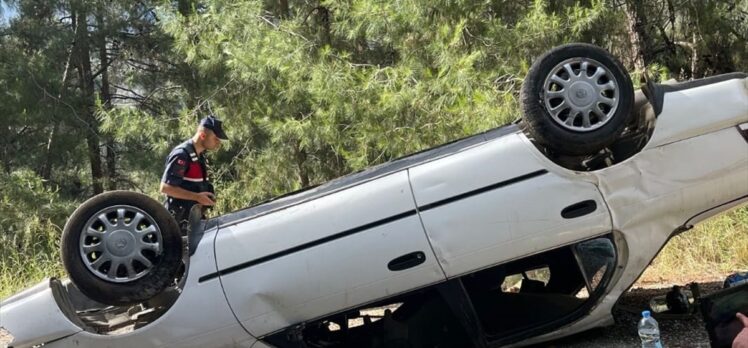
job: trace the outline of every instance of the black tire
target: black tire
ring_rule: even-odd
[[[92,299],[105,304],[114,305],[128,305],[148,300],[161,292],[174,281],[175,274],[181,263],[182,253],[182,238],[176,221],[160,203],[142,194],[126,191],[111,191],[92,197],[75,210],[68,220],[62,233],[61,250],[63,264],[73,283],[86,295]],[[105,277],[112,265],[126,259],[133,260],[127,264],[117,265],[113,280]],[[123,249],[131,255],[139,254],[149,261],[151,265],[137,261],[143,258],[118,255]],[[121,211],[128,215],[131,223],[127,225],[128,217],[123,218],[120,226],[117,216]],[[110,256],[113,261],[109,261],[108,269],[106,262],[96,265],[97,258],[104,259]],[[102,251],[87,252],[83,247],[93,245]],[[158,251],[146,250],[139,243],[153,248],[160,246]],[[157,231],[159,235],[147,232],[151,230]],[[94,234],[88,229],[92,226],[99,226],[92,229]],[[110,225],[105,225],[104,220],[109,221]],[[109,209],[117,209],[108,213]],[[105,219],[97,218],[104,215]],[[140,242],[135,239],[140,237]]]
[[[538,144],[556,154],[569,155],[592,155],[613,143],[628,124],[633,109],[634,93],[630,77],[621,63],[613,56],[603,49],[593,45],[580,43],[574,43],[556,47],[542,56],[533,63],[523,83],[520,96],[523,115],[522,130]],[[570,61],[580,68],[573,68],[574,72],[579,74],[567,80],[573,82],[578,76],[581,81],[581,61],[593,66],[597,64],[608,70],[593,83],[586,81],[590,92],[583,90],[573,96],[553,98],[551,92],[546,92],[548,79],[558,72],[565,73],[558,68],[562,63]],[[600,120],[598,124],[590,126],[588,121],[583,125],[578,125],[576,121],[583,122],[576,116],[563,116],[564,111],[559,111],[555,118],[549,110],[560,98],[564,103],[568,99],[570,104],[558,105],[556,110],[572,107],[565,105],[592,103],[585,107],[589,109],[594,107],[597,111],[590,112],[587,119]],[[593,88],[603,86],[600,81],[613,81],[615,89],[598,92]],[[617,99],[609,105],[599,103],[600,96],[607,98],[612,97],[612,93],[617,93]],[[556,91],[576,92],[573,88],[566,89],[559,84],[554,87]],[[585,78],[590,79],[597,75],[590,75],[585,67]],[[580,58],[578,64],[573,62]],[[550,81],[549,87],[555,82]],[[567,121],[573,124],[563,124]],[[591,130],[585,130],[585,125]]]

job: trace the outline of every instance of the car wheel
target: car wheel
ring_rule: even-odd
[[[176,221],[162,205],[149,197],[139,193],[124,191],[113,191],[98,195],[84,202],[69,218],[62,233],[61,249],[63,264],[73,283],[86,295],[92,299],[110,305],[126,305],[144,301],[154,297],[172,283],[182,256],[182,239]]]
[[[634,97],[633,88],[630,77],[620,62],[606,51],[594,45],[575,43],[557,47],[548,52],[535,61],[524,80],[520,95],[523,114],[522,126],[527,135],[540,145],[556,153],[566,155],[589,155],[594,154],[614,142],[627,124],[633,108]]]

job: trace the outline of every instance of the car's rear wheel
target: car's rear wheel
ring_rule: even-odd
[[[148,300],[159,293],[174,281],[174,277],[182,258],[182,240],[177,223],[167,210],[156,201],[142,194],[126,191],[112,191],[95,196],[82,204],[70,217],[63,230],[61,246],[63,263],[73,283],[87,296],[102,303],[113,305],[126,305]]]
[[[614,142],[626,126],[631,115],[634,98],[633,88],[629,75],[618,60],[603,49],[593,45],[576,43],[556,47],[535,61],[524,81],[521,92],[521,99],[523,115],[523,128],[528,136],[542,146],[558,154],[571,155],[587,155],[594,154]]]

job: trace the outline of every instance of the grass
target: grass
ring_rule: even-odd
[[[713,280],[723,280],[729,273],[748,270],[748,207],[743,207],[706,221],[690,230],[673,238],[653,261],[634,286],[645,284],[659,284],[663,283],[684,284],[692,281]]]
[[[61,262],[59,250],[60,228],[47,220],[32,218],[25,221],[24,225],[13,233],[11,228],[11,233],[0,234],[0,300],[39,282],[46,277],[64,277],[64,272]]]

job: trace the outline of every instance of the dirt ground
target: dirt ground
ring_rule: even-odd
[[[641,343],[637,331],[637,324],[641,316],[640,312],[646,309],[651,299],[657,296],[664,295],[671,289],[670,285],[659,284],[638,288],[633,288],[621,297],[613,314],[615,321],[615,325],[608,327],[594,329],[561,339],[533,346],[533,348],[548,347],[569,347],[576,348],[609,347],[640,347]],[[661,333],[661,339],[665,347],[710,347],[709,339],[700,313],[696,312],[695,316],[685,319],[658,319]],[[721,289],[723,281],[699,281],[699,286],[702,296]]]
[[[7,332],[6,330],[0,329],[0,347],[4,348],[7,347],[11,340],[11,338]]]

